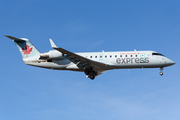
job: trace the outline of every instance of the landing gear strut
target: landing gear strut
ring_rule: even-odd
[[[86,69],[84,72],[88,77],[89,78],[92,80],[94,80],[96,75],[97,75],[97,72],[96,72],[91,69]]]
[[[162,68],[160,68],[160,73],[161,77],[163,74],[162,70],[164,69]]]

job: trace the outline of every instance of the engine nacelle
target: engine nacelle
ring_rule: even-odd
[[[63,58],[63,54],[60,52],[56,50],[52,50],[46,53],[44,53],[40,55],[42,57],[40,58],[44,58],[57,59],[62,59]]]
[[[56,50],[52,50],[50,51],[49,52],[49,58],[52,59],[62,59],[63,58],[63,54],[60,52]]]

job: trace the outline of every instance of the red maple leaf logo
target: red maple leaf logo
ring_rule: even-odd
[[[32,51],[33,47],[31,48],[30,49],[28,45],[27,44],[25,48],[22,48],[22,52],[25,54],[32,54],[30,52]]]

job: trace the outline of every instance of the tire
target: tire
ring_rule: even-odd
[[[90,71],[86,70],[83,72],[87,75],[91,74],[90,73]]]
[[[161,71],[160,73],[161,77],[163,74]]]
[[[91,80],[94,80],[95,76],[96,75],[90,74],[89,77]]]

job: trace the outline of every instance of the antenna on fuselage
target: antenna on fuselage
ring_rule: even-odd
[[[133,50],[136,51],[136,49]]]

